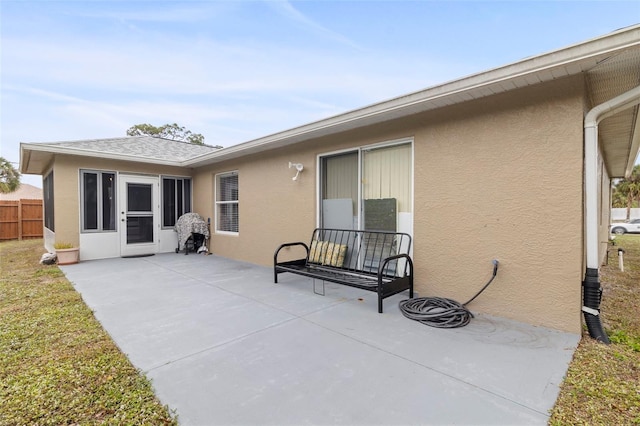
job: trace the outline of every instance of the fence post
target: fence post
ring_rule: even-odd
[[[17,221],[18,219],[18,240],[22,240],[23,238],[23,233],[22,212],[22,200],[21,198],[18,202]]]

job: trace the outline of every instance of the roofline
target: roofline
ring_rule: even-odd
[[[160,159],[142,156],[134,154],[108,152],[74,146],[60,145],[62,143],[68,143],[92,141],[119,139],[154,138],[166,141],[180,143],[189,144],[189,142],[147,135],[140,135],[138,136],[130,136],[119,138],[89,139],[74,140],[50,142],[46,143],[24,142],[20,142],[20,164],[21,172],[25,174],[28,167],[28,160],[27,152],[31,151],[38,152],[44,152],[52,155],[57,154],[72,155],[135,162],[178,167],[190,167],[185,165],[186,160],[174,160]],[[202,145],[212,149],[220,149],[221,147],[203,144]]]
[[[88,157],[127,161],[179,167],[185,167],[185,161],[164,160],[123,153],[118,154],[82,148],[61,146],[44,143],[32,143],[20,142],[20,158],[21,172],[25,173],[27,166],[25,155],[27,150],[31,151],[44,152],[52,154],[77,155]]]
[[[546,53],[527,58],[510,64],[471,75],[415,92],[300,126],[209,153],[201,155],[186,161],[184,165],[194,167],[209,164],[241,156],[245,153],[262,151],[299,142],[312,137],[335,133],[369,124],[382,122],[389,119],[392,112],[400,113],[392,118],[398,118],[416,113],[408,107],[427,104],[430,102],[495,84],[507,82],[516,78],[551,70],[574,62],[640,45],[640,24],[617,30],[611,33]],[[578,74],[583,71],[577,66],[573,74]],[[476,98],[469,94],[469,100]],[[403,114],[402,109],[408,110]]]

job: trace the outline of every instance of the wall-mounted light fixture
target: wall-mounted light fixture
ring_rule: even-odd
[[[304,167],[302,163],[295,163],[289,162],[289,168],[290,168],[294,167],[297,171],[296,175],[291,179],[294,181],[296,181],[301,171],[302,172],[304,168]]]

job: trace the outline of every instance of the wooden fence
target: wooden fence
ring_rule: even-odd
[[[0,200],[0,240],[11,240],[34,239],[43,237],[43,201],[40,199],[22,199],[17,201],[9,200]]]

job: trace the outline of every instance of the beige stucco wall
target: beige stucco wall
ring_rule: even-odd
[[[316,163],[319,154],[408,137],[414,138],[414,254],[416,289],[420,295],[436,295],[466,301],[489,279],[494,257],[500,261],[500,273],[490,288],[469,307],[474,310],[580,334],[580,299],[583,268],[583,212],[582,208],[583,156],[582,133],[583,107],[583,82],[579,77],[552,82],[544,87],[530,88],[367,128],[306,142],[304,146],[298,145],[202,168],[194,176],[194,203],[196,210],[213,219],[213,174],[234,170],[239,171],[240,231],[238,236],[216,235],[212,236],[212,249],[215,254],[270,266],[275,247],[282,242],[308,240],[315,225],[317,208]],[[292,181],[293,171],[287,167],[289,161],[304,163],[305,169],[298,181]]]
[[[80,223],[80,196],[79,173],[80,169],[108,171],[114,171],[122,173],[129,173],[159,175],[161,174],[179,176],[191,176],[193,170],[185,168],[181,168],[103,159],[63,155],[56,155],[53,162],[55,195],[54,202],[55,228],[55,238],[57,242],[68,242],[79,245]]]
[[[316,223],[315,213],[316,209],[315,153],[298,147],[244,158],[228,162],[221,166],[205,168],[196,172],[193,182],[194,190],[194,210],[208,212],[206,216],[212,219],[212,232],[215,228],[214,219],[214,177],[216,173],[238,170],[239,192],[239,236],[214,234],[212,238],[213,252],[223,256],[265,265],[272,264],[273,254],[277,244],[287,241],[308,240]],[[304,163],[304,170],[296,181],[291,180],[295,174],[294,170],[288,168],[288,161]]]
[[[425,142],[416,145],[416,183],[430,186],[428,191],[416,190],[416,216],[415,229],[416,251],[424,254],[425,262],[417,262],[416,276],[424,276],[429,294],[442,295],[462,301],[468,300],[488,277],[491,257],[500,260],[500,272],[493,284],[470,306],[475,310],[573,332],[580,333],[580,300],[583,252],[582,173],[583,157],[582,135],[581,80],[566,80],[548,86],[546,90],[525,90],[481,104],[486,108],[481,112],[465,111],[433,118],[431,127],[418,137]],[[429,158],[428,162],[422,163],[419,158]]]

